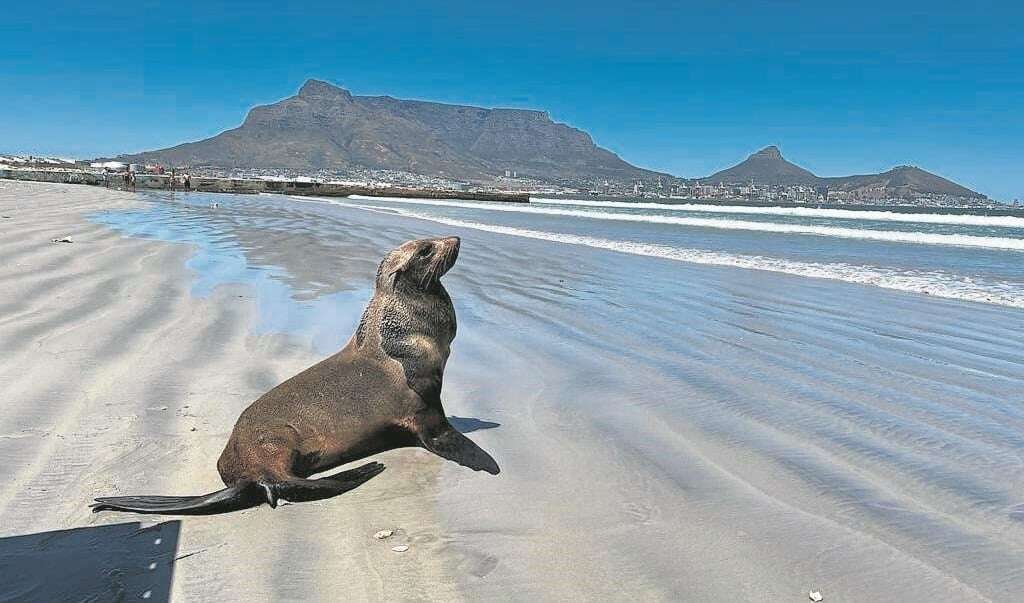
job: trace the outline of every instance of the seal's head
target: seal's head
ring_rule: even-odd
[[[461,240],[457,237],[410,240],[387,254],[381,263],[377,272],[376,287],[380,290],[411,290],[426,291],[438,286],[441,278],[454,264],[457,258]]]

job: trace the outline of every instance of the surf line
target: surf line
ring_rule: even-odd
[[[757,222],[738,220],[613,213],[593,211],[537,207],[511,207],[506,205],[471,202],[365,197],[353,195],[347,200],[364,202],[383,201],[394,203],[475,209],[513,213],[547,215],[614,221],[673,225],[716,229],[803,235],[914,244],[966,247],[1019,251],[1024,251],[1024,239],[968,235],[864,229],[826,226],[785,224],[769,222]],[[348,205],[342,199],[330,199],[330,203]]]
[[[849,220],[883,221],[968,226],[979,226],[1024,229],[1024,218],[1013,216],[998,216],[967,214],[933,214],[889,211],[801,207],[719,205],[689,203],[669,203],[602,201],[532,197],[531,202],[544,205],[623,209],[644,209],[664,211],[697,212],[716,214],[773,215],[791,217],[822,218]]]

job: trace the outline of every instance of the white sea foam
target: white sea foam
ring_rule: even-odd
[[[942,214],[910,213],[872,210],[824,209],[806,207],[748,206],[699,204],[677,204],[642,202],[628,202],[535,198],[530,201],[546,205],[555,205],[623,209],[643,209],[665,211],[699,212],[723,214],[772,215],[794,217],[881,221],[991,227],[1015,228],[1024,229],[1024,217],[1010,216],[991,216],[972,214]]]
[[[479,223],[412,211],[346,203],[331,200],[326,202],[377,212],[395,212],[403,216],[427,220],[452,226],[526,238],[604,249],[628,254],[660,258],[698,264],[736,267],[848,282],[947,298],[1024,308],[1024,291],[1018,286],[1006,282],[980,283],[968,278],[939,271],[923,271],[901,270],[843,263],[825,263],[803,262],[763,256],[733,254],[695,249],[680,248],[660,244],[636,242]]]
[[[349,199],[368,201],[384,201],[407,204],[464,208],[512,213],[562,216],[600,220],[660,224],[705,228],[818,236],[914,244],[937,245],[1024,251],[1024,239],[1018,238],[883,230],[827,226],[720,219],[638,214],[613,213],[587,210],[577,210],[519,204],[471,202],[465,201],[366,197],[353,195]]]

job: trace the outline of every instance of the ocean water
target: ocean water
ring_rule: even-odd
[[[863,211],[828,209],[613,202],[535,198],[530,205],[391,199],[356,198],[339,202],[423,218],[449,225],[696,263],[741,267],[845,281],[946,297],[1024,307],[1024,216]]]
[[[502,475],[484,480],[446,463],[436,502],[452,576],[470,599],[642,598],[669,600],[806,600],[808,590],[821,590],[828,600],[1015,600],[1024,589],[1024,239],[1019,216],[864,213],[827,210],[605,204],[591,201],[539,200],[530,206],[392,199],[316,199],[192,194],[151,196],[143,209],[99,214],[93,218],[127,234],[193,244],[196,296],[224,283],[248,283],[261,308],[252,330],[296,333],[324,355],[342,344],[357,321],[378,261],[387,250],[412,237],[459,235],[463,240],[459,261],[445,279],[460,321],[445,379],[444,401],[449,414],[501,424],[471,435],[499,461]]]

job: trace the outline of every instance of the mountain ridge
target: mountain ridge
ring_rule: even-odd
[[[901,165],[881,173],[828,177],[821,177],[785,159],[776,145],[770,145],[759,150],[738,164],[697,180],[708,183],[746,184],[752,181],[756,184],[769,185],[827,187],[832,190],[852,192],[875,190],[894,196],[903,197],[924,194],[933,194],[975,198],[988,198],[982,194],[915,166]]]
[[[308,79],[295,95],[271,104],[252,107],[242,124],[210,138],[163,149],[121,156],[124,160],[157,162],[173,165],[206,165],[229,168],[346,169],[356,168],[387,169],[466,180],[491,180],[509,170],[544,181],[650,178],[673,176],[633,166],[612,152],[596,145],[588,133],[551,119],[546,112],[528,109],[488,108],[393,98],[389,96],[359,96],[323,80]]]
[[[736,165],[703,178],[687,179],[631,165],[614,153],[597,145],[586,131],[552,120],[547,112],[531,109],[489,108],[378,96],[359,96],[323,80],[309,79],[289,98],[251,108],[241,124],[209,138],[163,149],[119,156],[121,160],[134,163],[153,162],[174,166],[344,171],[354,169],[388,170],[491,184],[508,170],[541,181],[581,187],[608,181],[630,184],[634,179],[718,183],[824,187],[857,195],[865,191],[876,196],[912,197],[922,195],[946,195],[983,199],[987,197],[942,177],[913,166],[899,166],[882,173],[823,178],[785,159],[777,145],[766,146]]]

